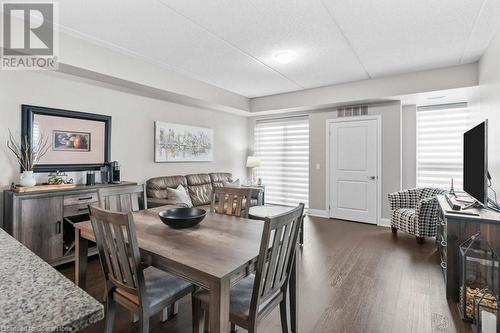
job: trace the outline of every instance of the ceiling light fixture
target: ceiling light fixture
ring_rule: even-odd
[[[273,54],[273,58],[278,62],[282,64],[287,64],[291,62],[295,57],[296,55],[294,52],[290,51],[278,51]]]

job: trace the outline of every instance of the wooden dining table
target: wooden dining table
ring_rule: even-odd
[[[209,316],[211,333],[230,332],[229,312],[230,287],[252,271],[257,259],[264,225],[263,221],[242,218],[213,213],[208,213],[203,221],[196,227],[184,229],[173,229],[162,223],[158,214],[169,207],[159,207],[133,213],[138,243],[143,261],[153,266],[180,276],[203,288],[208,289],[210,293]],[[85,290],[88,255],[88,241],[96,242],[90,221],[75,223],[75,283]],[[292,332],[297,332],[298,323],[297,276],[297,255],[290,279],[289,291],[290,295],[290,316]]]

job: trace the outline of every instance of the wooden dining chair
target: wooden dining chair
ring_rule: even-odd
[[[283,333],[288,333],[287,308],[287,296],[289,281],[295,258],[295,253],[297,246],[298,236],[305,204],[300,204],[296,208],[287,213],[270,218],[266,218],[257,263],[256,272],[244,278],[232,287],[230,291],[230,321],[234,332],[234,325],[244,328],[250,333],[257,332],[258,323],[267,316],[276,306],[280,306],[281,325]],[[193,293],[193,332],[199,333],[204,311],[207,319],[206,312],[209,308],[209,292],[204,290]]]
[[[186,280],[142,263],[139,250],[132,213],[113,212],[92,206],[89,206],[90,217],[99,253],[101,264],[106,282],[106,325],[105,332],[112,333],[116,304],[121,305],[133,313],[139,313],[140,332],[148,332],[150,316],[162,311],[162,322],[168,319],[168,307],[174,304],[178,300],[194,291],[194,286]]]
[[[121,186],[98,189],[98,196],[100,207],[104,209],[116,212],[126,212],[137,211],[141,209],[147,209],[147,201],[145,185],[132,185],[128,186]]]
[[[253,192],[254,190],[250,188],[217,187],[213,190],[211,206],[211,212],[241,217],[248,218],[249,209]]]

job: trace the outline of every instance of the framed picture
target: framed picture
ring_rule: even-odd
[[[22,105],[22,136],[27,138],[32,143],[41,138],[47,139],[51,143],[47,153],[34,168],[34,172],[74,171],[97,170],[110,161],[111,125],[111,117],[109,116],[74,111],[27,105]]]
[[[55,151],[61,151],[90,152],[90,143],[91,133],[75,132],[71,132],[59,130],[52,131],[52,149]]]
[[[191,126],[155,121],[155,162],[205,162],[213,160],[213,130],[209,128]]]

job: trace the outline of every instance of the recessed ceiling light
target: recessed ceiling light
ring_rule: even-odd
[[[437,96],[427,97],[428,100],[433,100],[445,98],[447,96],[442,95],[444,96]]]
[[[289,63],[295,58],[296,54],[292,51],[278,51],[273,54],[273,58],[278,62],[282,64],[287,64]]]

